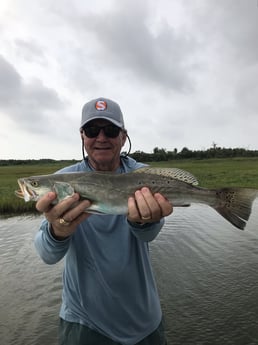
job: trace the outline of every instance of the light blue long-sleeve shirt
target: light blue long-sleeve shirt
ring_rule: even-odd
[[[49,264],[53,264],[65,258],[63,277],[63,284],[62,303],[60,313],[60,317],[67,321],[83,324],[122,344],[129,345],[135,344],[155,330],[158,326],[162,318],[159,298],[150,262],[148,243],[156,237],[163,226],[164,220],[142,226],[128,222],[127,217],[123,215],[92,215],[80,224],[73,235],[62,241],[56,240],[51,234],[47,220],[43,221],[35,239],[35,246],[43,261]],[[128,157],[122,157],[119,173],[132,171],[144,165]],[[63,172],[90,171],[91,167],[83,161],[58,171]]]

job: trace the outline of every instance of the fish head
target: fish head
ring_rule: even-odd
[[[38,176],[34,176],[36,177],[19,178],[17,181],[20,188],[19,190],[15,191],[15,195],[20,198],[23,198],[26,202],[29,201],[36,201],[44,195],[52,190],[51,184],[45,179]]]

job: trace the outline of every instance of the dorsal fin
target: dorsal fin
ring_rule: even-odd
[[[197,179],[190,173],[181,169],[175,168],[168,168],[148,167],[144,167],[133,171],[133,173],[143,173],[150,174],[159,175],[172,178],[195,186],[199,184]]]

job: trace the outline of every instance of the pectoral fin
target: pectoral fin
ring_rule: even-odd
[[[72,196],[74,194],[74,190],[72,186],[68,183],[64,182],[55,182],[54,185],[54,191],[56,192],[58,201],[60,201]]]

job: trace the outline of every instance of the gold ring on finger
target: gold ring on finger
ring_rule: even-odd
[[[70,225],[70,222],[67,221],[62,218],[60,218],[59,221],[60,224],[66,226]]]
[[[141,219],[146,220],[150,220],[151,218],[151,216],[147,216],[147,217],[142,216]]]

